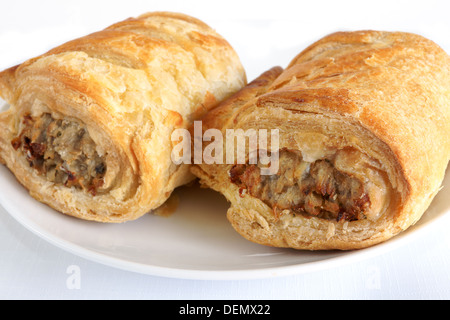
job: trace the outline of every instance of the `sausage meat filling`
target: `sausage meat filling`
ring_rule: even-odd
[[[49,181],[54,183],[87,191],[95,197],[104,183],[104,177],[107,169],[105,159],[98,154],[96,150],[96,145],[83,125],[76,121],[63,119],[54,119],[48,112],[42,115],[34,118],[29,115],[25,115],[22,120],[24,127],[19,136],[12,140],[12,145],[15,150],[20,150],[26,158],[30,166],[35,169]]]
[[[367,218],[364,213],[370,207],[370,200],[361,181],[336,169],[331,160],[317,160],[312,163],[303,161],[300,153],[281,149],[279,156],[279,170],[277,174],[268,176],[260,174],[260,165],[238,164],[233,166],[230,171],[230,178],[233,183],[240,187],[240,192],[246,191],[250,195],[260,199],[272,208],[276,217],[283,211],[287,209],[294,213],[326,219],[333,219],[337,221],[353,221]]]

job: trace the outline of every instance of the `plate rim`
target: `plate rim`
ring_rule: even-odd
[[[450,219],[450,209],[448,209],[437,217],[429,221],[424,222],[420,227],[414,230],[415,225],[411,227],[395,237],[384,242],[367,248],[348,251],[342,251],[342,255],[335,256],[327,259],[286,266],[280,266],[257,269],[213,270],[164,267],[129,261],[99,253],[56,236],[52,235],[33,222],[27,219],[23,216],[15,213],[17,211],[13,204],[4,200],[3,195],[0,195],[1,205],[11,217],[26,229],[47,242],[65,251],[90,261],[121,270],[145,275],[177,279],[194,280],[244,280],[265,279],[304,274],[339,267],[374,257],[384,253],[390,252],[402,246],[412,240],[431,230],[432,226],[446,219]]]

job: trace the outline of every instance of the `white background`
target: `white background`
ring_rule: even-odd
[[[119,270],[89,261],[55,247],[28,231],[0,207],[0,298],[7,299],[392,299],[450,299],[450,234],[445,225],[435,225],[408,243],[386,253],[350,264],[297,275],[257,280],[221,281],[202,281],[162,278]],[[250,80],[274,65],[286,66],[293,57],[308,45],[323,36],[334,31],[370,29],[415,32],[432,39],[450,53],[450,1],[282,1],[250,1],[246,0],[208,1],[93,1],[17,1],[1,1],[0,8],[0,70],[24,61],[68,40],[102,29],[117,21],[149,11],[161,10],[182,12],[199,18],[214,28],[231,43],[241,58]],[[81,273],[79,289],[67,285],[69,266],[77,266]]]

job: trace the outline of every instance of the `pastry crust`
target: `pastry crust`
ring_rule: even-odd
[[[210,112],[203,120],[203,131],[209,128],[228,129],[280,129],[280,158],[279,175],[263,180],[256,166],[245,165],[237,168],[235,164],[210,165],[200,164],[192,167],[192,171],[203,184],[224,194],[231,204],[227,216],[234,228],[245,238],[264,245],[314,250],[339,249],[344,250],[364,248],[386,241],[412,225],[419,220],[440,188],[450,156],[450,58],[441,48],[431,41],[415,34],[396,32],[358,31],[331,34],[316,42],[295,57],[286,69],[275,68],[265,73],[234,96]],[[348,194],[360,195],[353,201],[359,214],[350,214],[338,200],[343,188],[348,188]],[[289,171],[289,160],[308,167],[301,178],[295,179],[295,172],[299,165]],[[288,194],[289,190],[295,190],[296,182],[304,194]],[[279,181],[282,186],[278,190],[270,181]],[[308,170],[318,169],[323,168],[321,176]],[[314,190],[308,189],[305,180]],[[291,206],[283,205],[291,201]]]
[[[34,198],[65,214],[88,220],[104,222],[122,222],[135,219],[163,204],[175,188],[194,179],[187,164],[176,165],[171,162],[171,133],[178,128],[188,128],[194,120],[245,85],[245,72],[236,53],[228,42],[203,22],[179,13],[153,12],[115,24],[106,29],[66,43],[46,53],[0,73],[0,95],[11,105],[10,109],[0,115],[0,158]],[[43,119],[55,126],[61,126],[66,141],[61,141],[61,133],[36,127]],[[85,175],[75,182],[72,173],[67,173],[70,160]],[[71,145],[70,128],[85,138],[77,140],[77,147]],[[79,163],[96,158],[96,170],[88,169],[92,163]],[[69,150],[60,150],[64,142]],[[30,138],[31,133],[38,137]]]

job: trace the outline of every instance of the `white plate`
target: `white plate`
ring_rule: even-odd
[[[220,280],[264,278],[296,274],[319,270],[353,262],[382,253],[397,247],[427,229],[434,223],[450,215],[450,200],[446,188],[440,192],[421,220],[407,231],[391,240],[368,249],[346,252],[335,251],[317,252],[300,251],[267,247],[252,243],[244,239],[234,231],[226,219],[227,201],[219,194],[213,191],[196,187],[181,187],[177,191],[180,201],[177,211],[167,218],[149,214],[135,221],[119,224],[104,224],[79,220],[59,213],[33,199],[6,167],[0,165],[0,202],[9,213],[21,224],[42,238],[59,247],[87,259],[118,268],[140,273],[174,278]],[[447,170],[444,185],[450,185],[450,170]]]

